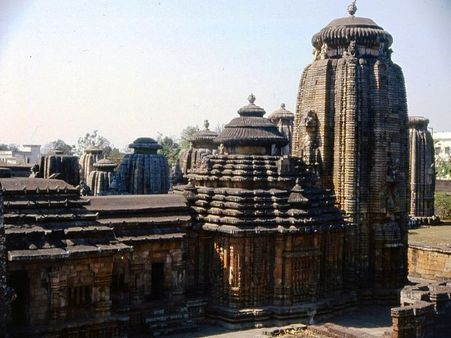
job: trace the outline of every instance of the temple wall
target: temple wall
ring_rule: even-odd
[[[6,298],[7,294],[6,269],[6,243],[4,226],[3,217],[3,201],[2,194],[0,191],[0,332],[6,332],[7,310],[7,304]]]
[[[144,322],[147,314],[154,301],[171,300],[166,306],[175,306],[184,300],[184,291],[185,267],[183,259],[183,243],[178,240],[162,240],[135,244],[133,253],[120,253],[104,257],[89,255],[82,259],[70,259],[52,262],[46,261],[10,262],[8,266],[8,279],[11,286],[17,290],[19,298],[13,304],[12,333],[21,335],[21,326],[26,330],[28,325],[46,327],[43,332],[57,331],[77,335],[81,332],[110,332],[113,338],[121,335],[125,327],[140,327]],[[77,321],[75,325],[58,327],[57,323]],[[118,321],[117,313],[125,310],[127,315]],[[158,275],[154,275],[152,269],[161,268]],[[159,283],[157,288],[152,283]]]
[[[41,324],[59,320],[74,318],[88,318],[109,316],[111,310],[110,293],[109,287],[111,283],[112,261],[111,257],[96,258],[92,257],[82,260],[68,260],[55,263],[45,262],[25,263],[21,264],[9,263],[8,268],[8,275],[12,287],[18,290],[18,303],[13,303],[13,313],[17,311],[25,311],[22,324]],[[20,323],[16,317],[12,319],[18,324]],[[23,309],[17,309],[20,305]]]
[[[431,280],[446,280],[451,281],[451,248],[435,248],[410,244],[408,251],[408,264],[409,276]]]

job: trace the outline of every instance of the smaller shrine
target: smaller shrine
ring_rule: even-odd
[[[291,153],[293,130],[294,114],[286,109],[286,104],[282,103],[280,108],[269,115],[268,119],[276,125],[281,133],[289,140],[288,144],[278,149],[277,150],[280,155],[290,155]]]
[[[417,116],[411,116],[409,119],[409,174],[410,196],[410,216],[423,222],[430,223],[437,220],[434,216],[435,173],[435,167],[434,144],[432,136],[428,129],[429,119]]]
[[[114,176],[114,171],[117,166],[117,163],[111,160],[107,159],[102,159],[93,164],[93,169],[90,173],[88,178],[87,183],[90,189],[92,195],[96,196],[99,195],[108,195],[112,193],[112,184]]]
[[[236,154],[271,155],[277,153],[276,149],[284,146],[288,144],[288,140],[271,121],[263,117],[266,113],[264,109],[254,104],[255,97],[252,93],[248,98],[249,104],[243,107],[238,110],[239,117],[235,118],[225,126],[224,131],[214,140],[219,146],[219,154]]]
[[[204,156],[212,154],[216,154],[218,149],[217,144],[213,141],[218,135],[217,133],[209,129],[209,121],[205,119],[204,124],[204,129],[197,132],[189,139],[190,143],[190,148],[181,152],[179,159],[179,164],[184,183],[186,183],[186,176],[189,172],[191,170],[199,167],[201,163]]]
[[[89,145],[84,151],[80,158],[79,165],[80,163],[80,179],[87,183],[89,176],[90,172],[94,169],[94,164],[102,158],[103,153],[103,149],[94,145]]]
[[[31,174],[37,178],[47,178],[60,179],[76,187],[80,182],[80,171],[79,160],[77,156],[73,155],[68,155],[64,154],[62,150],[57,149],[51,154],[46,155],[41,157],[39,171]]]
[[[127,154],[122,160],[119,166],[116,179],[117,189],[120,194],[160,194],[168,192],[170,185],[169,168],[167,160],[162,154],[158,154],[157,151],[162,148],[153,138],[142,137],[135,140],[129,147],[134,150],[134,154]]]

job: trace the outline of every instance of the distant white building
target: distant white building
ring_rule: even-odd
[[[41,155],[40,151],[41,147],[40,145],[23,145],[19,146],[17,151],[14,150],[0,151],[0,164],[24,165],[28,164],[33,165],[38,163],[40,159]]]
[[[435,156],[447,160],[451,159],[451,132],[434,132],[433,135],[435,151]]]

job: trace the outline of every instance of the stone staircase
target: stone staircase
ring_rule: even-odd
[[[180,306],[175,308],[174,307],[170,308],[161,307],[161,308],[152,310],[146,317],[145,320],[146,327],[148,328],[149,332],[152,336],[164,336],[181,332],[185,332],[189,330],[196,330],[197,326],[191,318],[187,306]]]

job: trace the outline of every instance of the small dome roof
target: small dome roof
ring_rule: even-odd
[[[268,118],[272,121],[283,119],[294,119],[294,114],[286,109],[286,107],[284,103],[282,103],[280,108],[275,111],[268,116]]]
[[[93,165],[96,169],[105,170],[110,170],[115,169],[118,165],[117,163],[109,159],[102,159],[93,164]]]
[[[381,27],[377,25],[374,21],[368,18],[359,17],[353,16],[357,10],[355,2],[348,7],[348,10],[350,16],[336,19],[332,21],[318,33],[313,36],[312,41],[313,46],[319,50],[324,43],[331,47],[342,46],[347,47],[351,41],[356,41],[357,44],[366,46],[379,45],[384,42],[386,48],[390,47],[393,43],[393,39],[391,35]]]
[[[92,144],[88,146],[87,146],[84,151],[86,153],[102,153],[103,151],[103,149],[98,146]]]
[[[213,143],[213,140],[219,135],[216,132],[209,130],[209,124],[208,120],[204,120],[204,129],[197,132],[193,134],[189,141],[193,142],[194,145],[199,144],[209,143]]]
[[[129,148],[136,150],[157,150],[162,148],[162,146],[156,142],[153,138],[143,137],[141,137],[136,139],[133,143],[129,145]]]
[[[243,107],[238,110],[239,117],[235,118],[225,126],[223,132],[215,139],[215,143],[227,145],[270,145],[274,144],[280,146],[286,145],[288,142],[287,138],[279,132],[278,128],[269,119],[262,117],[265,113],[264,109],[254,104],[255,96],[252,94],[248,97],[250,104]]]
[[[427,128],[427,127],[429,123],[429,119],[419,116],[409,116],[408,120],[408,124],[409,128]]]
[[[245,116],[262,117],[266,113],[264,109],[254,104],[256,97],[252,94],[250,94],[248,98],[249,104],[240,108],[237,113],[241,116]]]

